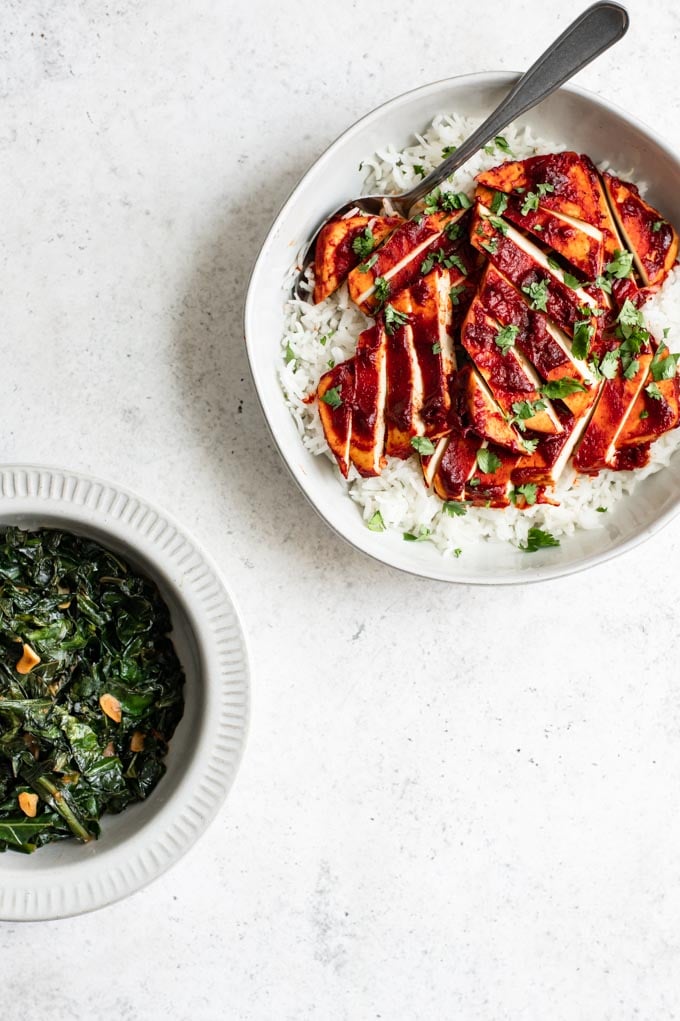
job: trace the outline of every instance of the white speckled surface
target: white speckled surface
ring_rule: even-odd
[[[351,551],[324,527],[294,487],[273,451],[248,377],[240,315],[248,270],[273,215],[302,171],[347,124],[382,100],[426,81],[489,67],[522,68],[571,17],[563,3],[487,0],[486,6],[371,3],[191,3],[16,0],[5,5],[0,33],[0,188],[3,422],[0,460],[58,463],[112,478],[171,509],[215,556],[238,600],[251,648],[254,693],[252,733],[236,786],[210,831],[177,867],[135,897],[94,915],[55,923],[0,925],[4,1018],[81,1021],[92,1018],[275,1021],[454,1018],[458,1021],[660,1021],[680,1016],[680,821],[679,521],[643,547],[590,573],[529,588],[478,590],[424,582],[391,572]],[[680,147],[677,58],[680,15],[667,0],[629,0],[633,26],[627,38],[577,80],[626,107]]]

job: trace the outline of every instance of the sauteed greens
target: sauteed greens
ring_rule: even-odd
[[[148,796],[166,770],[162,759],[183,711],[183,672],[168,635],[171,628],[169,612],[153,582],[135,572],[123,559],[88,539],[61,531],[8,528],[0,532],[0,848],[29,853],[46,843],[74,836],[85,843],[99,836],[99,820],[106,811],[116,813]]]

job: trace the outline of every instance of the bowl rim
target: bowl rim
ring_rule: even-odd
[[[527,569],[517,576],[489,573],[484,576],[464,571],[457,577],[450,577],[433,562],[425,564],[420,568],[394,563],[378,552],[356,542],[330,520],[308,490],[304,480],[304,472],[294,466],[278,436],[265,399],[265,388],[254,356],[252,323],[259,275],[281,222],[306,186],[310,173],[321,169],[351,137],[399,105],[457,86],[476,85],[480,87],[503,86],[511,87],[521,76],[521,71],[487,70],[447,77],[400,93],[375,107],[349,125],[309,165],[292,189],[274,217],[254,259],[248,280],[243,313],[244,336],[250,371],[260,407],[272,439],[285,466],[306,500],[330,529],[354,550],[393,570],[416,577],[450,584],[497,585],[520,585],[565,578],[618,557],[649,539],[668,525],[680,512],[680,491],[674,502],[651,523],[608,550],[588,554],[576,562],[567,564],[547,564]],[[585,99],[599,110],[617,115],[650,139],[677,164],[678,157],[665,140],[651,127],[616,103],[578,85],[567,83],[554,92],[575,95]]]
[[[213,560],[173,517],[127,488],[82,472],[33,464],[0,464],[0,525],[26,522],[28,527],[60,527],[100,533],[99,541],[106,546],[106,535],[145,562],[182,607],[194,636],[201,667],[204,706],[185,776],[167,798],[156,802],[154,816],[134,833],[107,847],[104,835],[82,862],[50,865],[39,857],[50,848],[40,849],[29,858],[36,866],[12,870],[9,850],[1,857],[11,866],[4,877],[0,866],[0,919],[4,921],[31,921],[63,918],[95,910],[132,894],[166,871],[184,855],[213,820],[232,785],[242,757],[250,720],[250,673],[243,629],[235,603]]]

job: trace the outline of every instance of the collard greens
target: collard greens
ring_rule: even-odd
[[[168,743],[183,712],[183,672],[168,635],[171,628],[169,612],[154,584],[131,569],[122,559],[88,539],[58,531],[0,530],[0,850],[30,851],[49,842],[74,836],[84,842],[99,836],[99,820],[105,812],[117,812],[149,795],[165,771],[163,761]]]

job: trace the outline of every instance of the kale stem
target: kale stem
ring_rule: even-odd
[[[83,842],[89,842],[93,837],[80,821],[68,803],[64,792],[58,790],[56,786],[44,776],[33,776],[28,778],[30,784],[42,798],[50,804],[63,818],[75,836]]]

